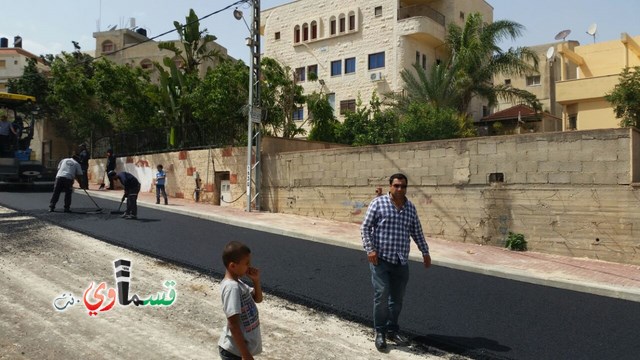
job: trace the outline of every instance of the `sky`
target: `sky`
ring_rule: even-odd
[[[191,7],[200,18],[235,3],[235,0],[29,0],[23,1],[2,1],[2,20],[0,24],[0,37],[9,38],[9,46],[13,46],[13,39],[17,34],[23,38],[23,48],[37,55],[50,53],[57,54],[63,51],[71,52],[74,48],[71,41],[78,41],[83,50],[95,50],[95,41],[92,35],[97,29],[106,30],[111,26],[128,27],[131,18],[135,18],[135,25],[147,29],[149,38],[173,29],[173,20],[183,23]],[[539,45],[554,42],[554,36],[562,30],[568,29],[572,31],[566,40],[576,40],[583,44],[593,43],[593,38],[585,32],[593,22],[597,24],[596,42],[620,39],[620,33],[626,32],[633,36],[640,35],[640,22],[636,20],[640,10],[640,0],[609,0],[605,1],[585,0],[487,0],[494,9],[494,19],[506,19],[518,22],[526,27],[522,37],[515,42],[503,42],[502,47]],[[233,7],[201,21],[201,26],[217,37],[217,42],[228,49],[230,56],[248,61],[249,51],[244,40],[250,33],[242,21],[235,20],[232,14]],[[265,9],[289,2],[288,0],[261,0],[261,8]],[[250,14],[250,5],[240,3],[239,8],[244,11],[248,23]],[[165,40],[178,39],[175,32],[160,39]]]

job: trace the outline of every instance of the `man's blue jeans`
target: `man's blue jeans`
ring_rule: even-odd
[[[399,330],[398,321],[399,316],[402,309],[404,295],[409,278],[409,271],[408,264],[393,264],[378,258],[378,265],[369,264],[371,270],[374,293],[373,316],[374,314],[374,327],[376,331],[384,333]]]

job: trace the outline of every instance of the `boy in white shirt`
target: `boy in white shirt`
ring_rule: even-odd
[[[225,276],[220,285],[223,307],[227,320],[218,344],[221,359],[228,360],[253,359],[253,355],[259,354],[262,350],[259,316],[256,304],[261,302],[263,298],[260,280],[260,274],[258,269],[251,267],[250,263],[251,257],[249,248],[240,242],[232,241],[225,246],[222,257],[226,270]],[[253,283],[253,289],[244,283],[240,278],[245,275],[250,278]]]

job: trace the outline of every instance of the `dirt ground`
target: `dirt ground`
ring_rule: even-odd
[[[115,357],[123,359],[151,358],[168,359],[216,359],[219,334],[225,321],[221,308],[218,280],[150,257],[144,256],[0,207],[0,327],[0,359],[110,359]],[[265,293],[265,299],[259,306],[263,341],[263,352],[258,359],[461,359],[437,350],[413,346],[402,348],[391,346],[389,353],[381,354],[374,348],[372,329],[292,303]],[[117,259],[131,260],[131,292],[143,298],[170,290],[163,285],[168,280],[175,281],[175,301],[169,306],[124,306],[116,304],[108,311],[98,311],[98,316],[90,316],[83,302],[83,294],[92,282],[105,282],[108,288],[116,288],[113,263]],[[70,305],[71,295],[77,301]],[[89,296],[89,302],[100,300]],[[56,310],[53,302],[64,311]]]

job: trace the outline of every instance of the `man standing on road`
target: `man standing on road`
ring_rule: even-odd
[[[422,254],[425,268],[430,267],[431,261],[428,245],[425,239],[415,206],[406,197],[407,185],[408,181],[406,175],[398,173],[391,176],[389,180],[390,186],[388,195],[379,196],[371,201],[361,227],[363,245],[368,257],[374,291],[374,302],[373,306],[376,348],[381,352],[387,348],[387,338],[400,346],[408,345],[408,341],[405,337],[400,335],[398,321],[409,276],[408,260],[410,248],[410,236],[414,240]]]
[[[111,148],[110,147],[107,151],[106,174],[110,173],[108,172],[115,171],[116,165],[116,158]],[[108,190],[115,190],[114,185],[113,181],[115,181],[111,178],[108,178],[109,184]]]
[[[127,172],[123,172],[117,173],[114,171],[110,171],[108,175],[110,179],[119,180],[124,188],[124,194],[122,200],[127,199],[127,205],[125,213],[122,217],[126,219],[137,219],[137,198],[140,191],[141,185],[138,180],[135,176]]]
[[[71,212],[70,208],[73,190],[73,182],[75,177],[80,183],[80,179],[83,174],[80,164],[79,165],[77,155],[75,155],[71,158],[66,158],[60,161],[58,165],[58,171],[56,175],[53,195],[50,200],[49,212],[53,212],[60,196],[61,192],[65,191],[64,206],[64,213]]]
[[[79,161],[80,165],[83,172],[83,175],[81,179],[80,186],[83,189],[88,189],[88,171],[90,154],[88,152],[86,144],[80,144]]]

